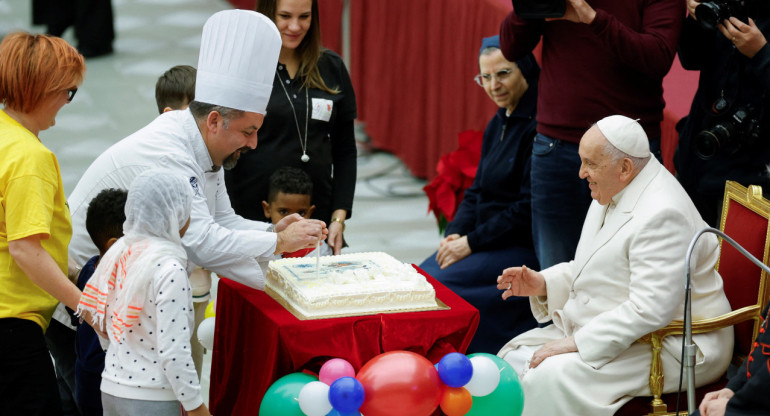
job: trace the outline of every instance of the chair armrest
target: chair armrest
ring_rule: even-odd
[[[661,400],[664,378],[661,357],[662,341],[664,337],[682,334],[684,329],[684,321],[677,320],[640,338],[638,342],[651,343],[652,357],[649,384],[653,399],[650,405],[652,414],[667,414],[666,404]],[[696,334],[712,332],[727,327],[752,319],[759,319],[761,311],[760,305],[750,305],[713,318],[692,321],[692,333]]]
[[[759,305],[752,305],[738,309],[717,317],[692,321],[692,330],[693,334],[708,333],[752,319],[758,319],[761,309]],[[650,333],[640,338],[640,342],[652,343],[652,338],[656,337],[660,339],[672,335],[682,334],[684,329],[684,323],[680,320],[676,320],[664,327]]]

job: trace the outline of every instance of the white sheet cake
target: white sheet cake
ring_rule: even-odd
[[[378,252],[369,252],[320,257],[320,267],[316,271],[316,257],[290,258],[270,261],[266,282],[266,291],[273,296],[279,298],[292,309],[307,318],[315,318],[329,316],[364,315],[368,314],[393,311],[434,309],[438,307],[435,297],[435,291],[431,284],[409,264],[402,263],[386,253]]]

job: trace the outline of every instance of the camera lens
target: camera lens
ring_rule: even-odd
[[[695,137],[694,144],[694,150],[697,157],[703,160],[710,160],[716,155],[720,147],[719,139],[710,131],[704,130]]]
[[[695,17],[703,27],[709,30],[715,30],[721,21],[726,19],[730,16],[724,16],[727,14],[725,8],[716,3],[704,2],[695,7]]]
[[[709,160],[715,157],[721,148],[728,143],[735,132],[736,126],[731,123],[728,122],[716,124],[711,130],[703,130],[695,137],[694,144],[696,156],[703,160]]]

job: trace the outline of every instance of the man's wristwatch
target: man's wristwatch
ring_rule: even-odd
[[[333,217],[331,221],[333,224],[333,222],[337,222],[341,224],[343,233],[345,230],[345,219],[343,218],[337,217]]]

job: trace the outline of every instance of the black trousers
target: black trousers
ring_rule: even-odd
[[[0,416],[27,416],[36,415],[45,416],[62,414],[61,406],[53,363],[46,345],[42,328],[33,321],[13,318],[2,318],[0,322]]]
[[[52,318],[44,337],[46,342],[47,347],[54,360],[54,365],[62,408],[64,416],[80,416],[75,398],[75,364],[76,360],[75,347],[75,340],[76,332],[55,319]]]
[[[77,48],[85,57],[99,56],[112,51],[112,43],[115,37],[114,26],[114,20],[111,0],[33,0],[33,22],[40,24],[46,24],[48,35],[61,36],[68,27],[73,26],[78,43]]]

